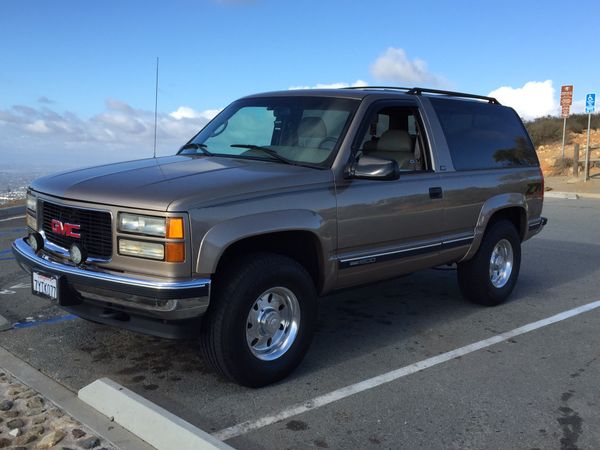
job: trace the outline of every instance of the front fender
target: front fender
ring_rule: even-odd
[[[327,255],[335,243],[334,226],[328,226],[327,221],[313,211],[297,209],[262,213],[239,217],[215,224],[204,236],[199,249],[196,264],[196,272],[206,274],[215,273],[219,260],[226,249],[234,243],[246,238],[270,233],[286,231],[310,231],[318,237],[323,247],[323,254]]]
[[[492,216],[497,212],[503,209],[514,207],[522,208],[526,217],[525,224],[528,223],[527,219],[529,216],[528,204],[525,195],[518,193],[503,193],[490,198],[484,203],[480,211],[474,233],[474,239],[467,253],[460,262],[471,259],[478,250],[483,238],[485,231]]]

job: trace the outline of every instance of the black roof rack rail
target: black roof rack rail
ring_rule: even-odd
[[[499,101],[495,98],[492,97],[473,94],[443,90],[423,88],[415,87],[408,91],[407,93],[415,95],[420,95],[423,93],[428,93],[437,94],[455,97],[470,98],[489,101],[487,102],[491,103],[500,105]]]
[[[415,95],[419,95],[426,93],[436,94],[454,97],[469,98],[481,100],[485,100],[490,103],[500,105],[500,103],[497,99],[492,97],[473,94],[452,91],[415,87],[411,88],[388,86],[357,86],[353,87],[348,87],[344,89],[364,89],[387,90],[397,90],[406,91],[407,94]]]
[[[345,87],[344,89],[351,89],[357,90],[364,89],[385,90],[398,90],[407,91],[407,92],[415,88],[402,87],[394,86],[352,86],[350,87]]]

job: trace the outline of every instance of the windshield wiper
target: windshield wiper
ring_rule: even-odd
[[[188,143],[180,148],[180,152],[184,150],[190,149],[199,150],[204,154],[208,156],[213,156],[213,153],[209,152],[207,149],[207,145],[203,144],[193,143]]]
[[[238,148],[244,148],[252,150],[259,150],[286,164],[297,165],[296,162],[284,157],[276,152],[276,151],[267,147],[250,144],[232,144],[231,147]]]

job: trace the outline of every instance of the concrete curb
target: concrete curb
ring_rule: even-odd
[[[146,399],[115,382],[107,378],[102,378],[82,388],[78,394],[79,398],[103,414],[110,418],[159,450],[187,450],[232,449],[230,446]]]
[[[5,331],[9,330],[13,328],[12,324],[4,317],[0,315],[0,331]]]
[[[577,195],[581,198],[600,199],[600,194],[596,193],[577,193]]]
[[[549,191],[544,193],[544,197],[552,198],[569,199],[574,199],[574,200],[578,199],[578,193],[564,192]]]
[[[600,199],[600,193],[586,193],[578,192],[556,191],[548,191],[544,193],[544,196],[550,198],[573,199],[583,198],[594,199]]]
[[[129,450],[154,450],[151,446],[127,430],[111,421],[106,417],[100,414],[94,409],[77,398],[73,392],[37,370],[0,346],[0,367],[8,372],[21,382],[39,393],[48,400],[108,442],[118,448]]]

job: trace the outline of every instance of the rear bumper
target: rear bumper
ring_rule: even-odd
[[[43,251],[35,253],[24,238],[13,241],[12,250],[17,262],[26,271],[30,273],[33,269],[60,277],[60,306],[73,313],[90,320],[155,335],[166,337],[186,337],[189,333],[186,328],[197,328],[196,324],[209,306],[211,280],[206,278],[178,280],[173,280],[118,274],[94,268],[83,268],[65,262]]]

